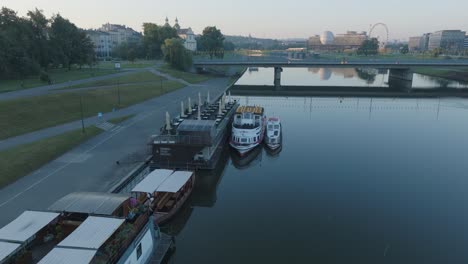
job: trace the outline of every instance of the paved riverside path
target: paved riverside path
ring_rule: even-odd
[[[66,88],[70,86],[91,82],[109,79],[113,78],[127,75],[138,72],[146,71],[150,68],[138,68],[136,69],[126,69],[119,73],[111,74],[95,77],[66,82],[55,84],[37,87],[19,90],[8,92],[0,93],[0,101],[4,101],[17,99],[25,97],[28,97],[44,95],[51,93],[71,92],[76,91],[81,89],[69,89],[57,90],[59,89]]]
[[[138,113],[135,117],[119,124],[120,128],[102,133],[68,152],[29,175],[20,179],[12,184],[0,189],[0,227],[5,225],[26,210],[43,210],[62,197],[72,192],[83,191],[106,192],[113,186],[138,163],[144,160],[149,153],[148,141],[151,135],[157,134],[165,119],[165,112],[169,111],[172,117],[179,114],[181,100],[186,101],[189,95],[195,103],[199,91],[204,95],[210,90],[211,99],[221,95],[225,90],[229,82],[229,78],[220,78],[207,81],[196,86],[188,86],[128,108],[124,115],[131,113]],[[79,121],[73,129],[80,128]],[[116,161],[120,161],[120,165],[116,165]]]

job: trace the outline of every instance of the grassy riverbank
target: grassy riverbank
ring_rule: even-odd
[[[206,74],[198,74],[182,71],[177,70],[170,67],[170,66],[165,65],[157,69],[161,72],[168,74],[175,78],[181,79],[187,82],[194,84],[203,82],[209,80],[213,78],[214,77]]]
[[[81,113],[80,98],[81,98],[83,113],[84,117],[96,116],[99,112],[109,112],[116,108],[124,108],[178,89],[185,85],[171,81],[165,81],[162,86],[154,84],[139,84],[110,88],[89,90],[81,92],[74,92],[44,95],[45,96],[32,97],[0,102],[0,136],[0,140],[11,137],[46,128],[66,123],[80,119]],[[118,105],[120,97],[120,106]]]
[[[21,178],[38,169],[44,165],[60,156],[69,150],[97,135],[103,131],[93,126],[86,128],[86,133],[82,134],[81,129],[69,132],[56,136],[2,151],[0,151],[0,188],[1,188]]]
[[[443,78],[455,81],[463,82],[468,83],[468,68],[460,69],[452,69],[422,68],[417,68],[413,70],[416,73],[429,76]]]

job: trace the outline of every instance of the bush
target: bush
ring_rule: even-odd
[[[49,74],[47,72],[43,71],[42,70],[39,77],[40,81],[49,83],[49,84],[51,83],[51,79]]]

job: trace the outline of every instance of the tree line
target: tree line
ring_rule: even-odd
[[[143,23],[143,37],[141,42],[131,43],[123,43],[114,49],[114,54],[119,58],[132,61],[138,58],[145,59],[163,59],[173,67],[182,70],[186,70],[191,66],[193,53],[185,48],[184,44],[184,40],[179,37],[177,29],[168,25],[159,25],[152,23]],[[230,42],[226,42],[223,34],[218,28],[209,26],[204,29],[202,35],[196,38],[198,47],[197,50],[207,53],[211,58],[216,57],[222,57],[225,50],[235,50],[234,44]]]
[[[58,14],[48,18],[44,15],[42,11],[37,9],[28,12],[26,17],[19,17],[16,12],[3,6],[0,12],[0,78],[16,78],[23,79],[29,75],[41,73],[41,79],[50,82],[47,72],[50,68],[55,68],[62,67],[71,69],[72,65],[76,65],[80,66],[93,63],[95,56],[93,43],[86,33],[67,19]]]

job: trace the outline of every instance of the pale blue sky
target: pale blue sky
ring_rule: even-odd
[[[215,25],[222,29],[224,34],[235,35],[246,35],[250,33],[254,36],[261,37],[281,38],[306,37],[329,30],[335,33],[343,33],[347,30],[368,31],[370,24],[381,22],[388,24],[391,39],[404,39],[411,36],[442,29],[457,29],[468,30],[468,1],[460,0],[389,0],[385,1],[371,0],[325,0],[321,1],[305,0],[291,0],[287,1],[267,0],[238,0],[234,1],[212,0],[136,0],[130,1],[111,0],[0,0],[0,5],[5,6],[18,11],[20,15],[25,15],[27,11],[36,7],[45,11],[47,16],[57,13],[68,18],[80,27],[87,28],[95,28],[106,22],[121,24],[125,24],[139,31],[143,22],[164,23],[164,19],[167,15],[173,24],[176,15],[179,19],[182,27],[190,26],[199,34],[206,25]]]

